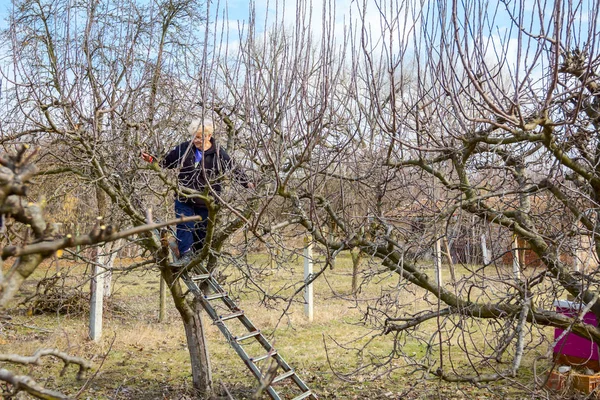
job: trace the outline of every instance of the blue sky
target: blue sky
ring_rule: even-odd
[[[11,2],[12,1],[6,0],[0,0],[0,27],[5,29],[6,25],[6,19],[8,15],[8,10],[12,7]]]

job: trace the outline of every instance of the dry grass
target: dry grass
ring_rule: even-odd
[[[529,354],[522,368],[522,380],[477,388],[468,385],[448,384],[432,378],[425,379],[423,373],[409,373],[415,369],[408,366],[402,357],[389,364],[397,371],[379,379],[373,379],[375,373],[358,375],[349,380],[340,380],[332,370],[339,374],[350,373],[358,364],[356,353],[336,345],[336,342],[348,347],[358,347],[372,339],[365,358],[377,359],[389,353],[394,344],[392,336],[379,336],[377,331],[359,323],[367,307],[376,304],[378,297],[401,293],[397,302],[411,311],[422,309],[425,303],[422,291],[411,293],[398,288],[398,278],[387,273],[364,277],[366,282],[358,296],[350,295],[351,263],[349,255],[342,255],[337,261],[335,269],[327,271],[315,284],[315,318],[311,324],[304,315],[300,296],[283,315],[287,303],[270,300],[268,309],[261,301],[262,296],[241,284],[239,271],[231,267],[223,268],[230,292],[239,298],[239,302],[249,318],[263,331],[271,334],[276,348],[323,399],[387,399],[406,398],[423,399],[433,397],[444,399],[533,398],[553,395],[542,392],[532,396],[532,364],[533,354]],[[54,347],[95,361],[92,379],[82,398],[105,399],[182,399],[192,397],[190,371],[185,336],[177,312],[169,301],[167,322],[158,324],[159,283],[157,271],[140,271],[114,277],[114,295],[110,301],[111,311],[105,315],[103,338],[98,344],[87,340],[87,318],[61,315],[28,316],[17,312],[0,333],[0,352],[30,354],[40,347]],[[215,385],[218,390],[225,384],[236,399],[249,398],[256,383],[216,328],[207,322]],[[69,370],[63,378],[58,375],[61,366],[47,359],[43,365],[25,370],[38,380],[50,387],[75,395],[84,383],[75,381],[75,368]],[[268,272],[263,284],[270,294],[276,293],[288,284],[300,285],[303,269],[299,258]],[[454,344],[445,350],[458,369],[468,364],[458,345],[463,338],[457,337],[449,341]],[[427,346],[422,342],[410,340],[403,344],[402,351],[417,357],[424,356]],[[483,324],[471,326],[476,340],[468,346],[485,348]],[[436,327],[433,321],[417,331],[416,336],[428,341]],[[258,254],[247,260],[253,265],[271,266],[266,256]],[[71,273],[82,274],[82,268],[71,265]],[[294,290],[290,286],[279,294],[289,294]],[[544,343],[545,338],[537,336],[531,340]],[[46,271],[40,271],[35,279],[41,279]],[[56,271],[55,264],[45,270]],[[32,290],[33,281],[24,290]],[[544,353],[547,347],[541,347],[539,353]],[[67,268],[64,261],[59,268]]]

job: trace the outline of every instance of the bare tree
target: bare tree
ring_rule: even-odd
[[[11,222],[25,227],[26,236],[19,245],[8,245],[4,242],[1,250],[0,265],[9,260],[13,262],[6,274],[0,274],[0,310],[6,310],[23,284],[35,271],[43,261],[55,255],[60,250],[81,245],[91,245],[118,240],[133,235],[143,234],[151,230],[155,230],[173,222],[145,225],[118,232],[113,227],[98,223],[87,235],[61,237],[56,230],[55,224],[47,223],[42,203],[28,201],[27,197],[29,185],[38,170],[32,161],[35,152],[27,152],[28,146],[21,146],[13,153],[5,153],[0,158],[0,206],[4,224]],[[33,355],[28,357],[11,354],[0,354],[0,360],[6,363],[27,365],[40,364],[42,357],[52,356],[63,361],[66,369],[70,364],[79,366],[78,378],[92,366],[90,362],[55,349],[40,349]],[[2,368],[0,372],[0,380],[9,383],[13,394],[23,391],[40,398],[53,399],[64,399],[69,398],[58,392],[45,388],[26,375],[17,375],[8,369]]]
[[[106,219],[131,229],[146,225],[145,209],[153,208],[158,221],[169,220],[171,200],[175,193],[185,193],[205,198],[210,208],[210,221],[205,248],[198,259],[208,260],[208,269],[214,268],[216,256],[229,236],[245,223],[253,210],[252,201],[235,209],[227,203],[219,203],[208,193],[193,193],[177,184],[170,174],[142,161],[141,151],[150,151],[158,157],[181,137],[181,127],[188,118],[204,116],[206,107],[198,107],[197,103],[206,103],[205,83],[213,36],[201,28],[210,13],[203,3],[195,0],[143,2],[117,0],[85,4],[59,0],[15,2],[9,28],[4,33],[8,61],[3,68],[4,79],[10,83],[3,104],[7,116],[3,131],[5,140],[25,140],[43,145],[44,177],[73,181],[95,194],[95,209],[107,211]],[[194,386],[200,395],[207,396],[213,391],[208,351],[204,337],[200,305],[186,297],[177,275],[168,265],[157,237],[149,235],[139,242],[161,267],[161,274],[170,289],[176,307],[182,318],[188,341]],[[223,206],[230,207],[226,217],[217,216]]]
[[[391,367],[391,361],[401,356],[428,373],[453,381],[483,382],[516,376],[524,354],[536,348],[546,326],[567,328],[599,344],[600,329],[553,311],[553,301],[568,293],[599,317],[594,265],[584,274],[574,272],[566,260],[588,239],[598,248],[596,145],[597,117],[597,7],[592,2],[576,5],[557,1],[552,5],[534,3],[532,12],[521,5],[486,5],[476,2],[427,3],[397,2],[356,5],[357,15],[341,39],[333,34],[333,8],[325,1],[318,42],[306,21],[301,6],[296,9],[296,25],[275,25],[263,36],[249,34],[231,70],[238,75],[224,78],[228,90],[220,97],[248,146],[254,143],[254,162],[271,177],[274,187],[264,201],[284,208],[286,218],[273,225],[299,224],[332,254],[356,248],[378,260],[377,270],[386,269],[400,278],[399,287],[390,290],[389,300],[366,305],[367,321],[398,342],[388,358],[369,364],[369,368]],[[469,264],[482,259],[478,244],[480,228],[497,237],[492,261],[482,266],[463,265],[467,270],[448,285],[439,285],[420,265],[429,259],[433,242],[444,236],[461,236]],[[513,233],[544,268],[518,276],[500,261],[510,249]],[[454,369],[450,344],[471,341],[469,327],[475,325],[479,332],[495,332],[484,337],[486,352],[471,344],[464,348],[470,363],[465,369]],[[400,343],[408,339],[426,343],[428,350],[422,358],[402,352]],[[421,297],[425,306],[416,313],[407,310],[408,301],[393,294],[402,289]],[[419,327],[435,324],[437,333],[425,340],[417,334]],[[271,231],[256,219],[254,233],[258,236]],[[375,11],[380,25],[369,25],[366,15]],[[330,220],[338,227],[331,236],[326,229]]]
[[[162,211],[173,194],[185,191],[160,169],[142,164],[137,152],[152,149],[158,156],[180,136],[180,125],[197,105],[198,115],[213,114],[223,123],[229,152],[246,156],[259,173],[258,196],[244,200],[234,185],[215,202],[214,193],[190,193],[205,198],[212,214],[206,244],[196,263],[206,259],[211,270],[241,226],[250,237],[237,242],[242,253],[255,244],[272,251],[293,241],[285,234],[307,231],[325,250],[328,261],[308,282],[293,282],[296,296],[309,281],[325,276],[331,259],[341,251],[360,251],[369,263],[368,274],[395,276],[399,284],[383,288],[379,300],[364,300],[365,323],[394,340],[393,351],[377,361],[365,362],[358,371],[391,371],[396,358],[408,360],[406,365],[451,381],[485,382],[516,376],[525,353],[534,349],[543,338],[542,326],[565,327],[600,344],[600,329],[551,310],[553,301],[568,293],[600,317],[594,269],[576,274],[565,260],[587,239],[598,249],[597,95],[596,5],[556,2],[551,6],[535,2],[532,11],[519,4],[484,5],[479,2],[423,3],[407,1],[354,4],[340,34],[334,2],[324,1],[318,18],[302,0],[293,9],[282,7],[263,29],[252,18],[239,36],[239,49],[233,53],[209,23],[202,32],[192,21],[209,18],[211,9],[191,1],[164,1],[142,5],[123,0],[81,6],[54,1],[15,8],[13,24],[7,33],[11,63],[3,71],[11,86],[5,93],[6,138],[52,141],[45,156],[57,166],[53,172],[65,174],[106,193],[123,225],[138,226],[144,223],[143,207],[150,204]],[[162,273],[186,328],[195,386],[201,393],[211,392],[210,370],[198,305],[187,301],[172,270],[163,264]],[[448,248],[468,252],[461,271],[446,284],[439,284],[422,264],[430,262],[432,245],[442,237],[450,238]],[[517,276],[500,262],[515,234],[545,268]],[[482,229],[495,238],[491,261],[479,266],[475,249]],[[260,288],[260,269],[244,265],[246,286]],[[450,346],[459,343],[468,361],[455,369]],[[426,351],[418,356],[402,350],[406,340],[422,344]],[[485,333],[483,351],[471,335],[472,326]],[[287,305],[295,298],[264,293],[264,301],[283,300]],[[150,240],[141,244],[155,253],[159,247]],[[421,328],[434,330],[429,337],[418,335]],[[422,306],[414,312],[416,297]]]

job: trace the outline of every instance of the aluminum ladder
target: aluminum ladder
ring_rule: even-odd
[[[301,393],[292,400],[310,399],[317,400],[317,395],[311,391],[298,375],[281,356],[262,333],[248,318],[245,314],[228,295],[214,277],[203,266],[196,266],[193,273],[185,270],[178,272],[191,293],[193,293],[209,316],[217,326],[228,342],[263,386],[273,400],[279,400],[283,399],[274,386],[278,383],[290,379],[294,382]],[[243,346],[250,340],[256,340],[266,353],[255,356],[249,356]],[[240,335],[234,335],[224,322],[237,319],[247,331]],[[267,363],[269,359],[274,360],[277,368],[270,368],[263,374],[257,364],[264,359]],[[221,302],[227,314],[219,314],[212,302]],[[204,282],[211,290],[211,294],[205,294],[200,287]],[[281,371],[280,375],[273,375]],[[275,367],[274,363],[270,366]]]

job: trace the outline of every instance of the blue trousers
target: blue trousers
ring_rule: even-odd
[[[178,247],[180,256],[191,250],[196,251],[200,250],[204,244],[208,222],[208,208],[200,207],[184,203],[176,199],[175,202],[175,213],[176,217],[189,216],[202,216],[202,221],[192,221],[176,225],[176,234],[178,243]]]

